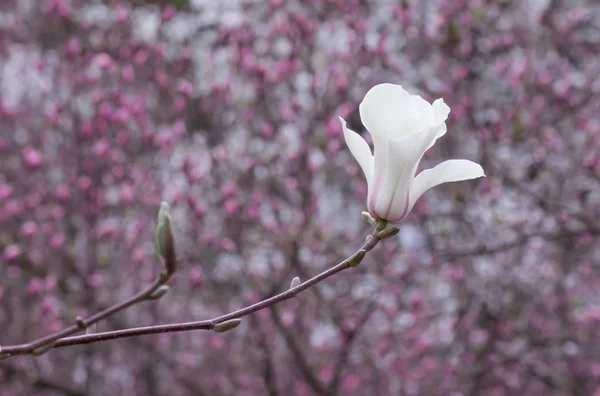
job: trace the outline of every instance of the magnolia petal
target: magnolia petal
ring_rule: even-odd
[[[442,98],[439,98],[434,101],[432,105],[433,112],[433,116],[432,125],[436,125],[446,121],[451,110],[449,106],[446,104]]]
[[[386,83],[377,85],[370,89],[359,106],[359,110],[362,122],[365,127],[374,138],[375,145],[377,145],[377,141],[376,137],[397,138],[402,135],[403,126],[407,124],[407,119],[410,117],[411,97],[400,85]]]
[[[432,121],[433,119],[433,109],[430,103],[418,95],[411,95],[410,98],[408,108],[398,109],[406,113],[405,116],[405,120],[401,127],[402,133],[404,135],[418,131],[420,131],[433,125]]]
[[[451,110],[441,97],[434,101],[432,105],[432,125],[439,125],[440,128],[433,143],[430,147],[434,144],[436,140],[444,136],[447,130],[445,123]]]
[[[346,143],[365,175],[365,176],[369,185],[373,174],[373,168],[374,160],[369,146],[365,140],[358,134],[347,127],[346,122],[343,118],[339,117],[342,127]]]
[[[435,138],[437,132],[437,128],[429,128],[389,142],[387,147],[388,153],[388,162],[384,169],[375,169],[376,180],[374,184],[374,190],[369,199],[369,209],[378,217],[393,222],[399,221],[405,217],[410,209],[409,193],[418,164],[427,149]]]
[[[412,121],[412,125],[407,125],[411,132],[419,131],[437,124],[440,122],[435,122],[434,115],[434,110],[431,104],[419,95],[411,95],[411,101],[410,99],[411,108],[405,110],[410,110],[410,112],[414,114],[414,119],[410,121]]]
[[[410,194],[411,208],[423,193],[435,186],[445,183],[469,180],[481,177],[485,177],[485,173],[480,165],[468,160],[461,159],[457,160],[449,160],[441,163],[433,168],[425,170],[418,174],[414,180]]]
[[[437,139],[438,139],[446,134],[447,130],[447,127],[444,121],[443,123],[439,124],[434,127],[432,127],[436,129],[436,133],[434,138],[431,142],[427,149],[428,150],[436,143]]]

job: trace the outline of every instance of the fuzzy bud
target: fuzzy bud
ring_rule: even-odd
[[[351,267],[354,267],[358,265],[364,258],[366,254],[366,251],[363,249],[361,249],[349,259],[348,265]]]
[[[380,239],[385,239],[393,236],[399,233],[399,228],[394,227],[390,227],[390,228],[385,229],[377,233],[377,237]]]
[[[291,282],[290,285],[290,289],[292,289],[300,285],[301,282],[299,277],[294,277]]]
[[[171,277],[175,272],[177,268],[177,262],[175,250],[174,235],[173,237],[171,217],[169,213],[169,204],[163,201],[161,204],[158,215],[158,222],[156,230],[156,250],[157,254],[164,262],[166,267],[166,271],[164,276],[165,280]]]
[[[157,300],[164,296],[169,290],[170,289],[168,285],[161,285],[155,290],[147,297],[150,300]]]
[[[83,318],[79,316],[77,316],[76,319],[76,325],[82,330],[87,328],[87,326]]]
[[[223,333],[231,330],[235,328],[241,323],[241,319],[234,319],[219,323],[214,325],[213,330],[214,331],[218,333]]]
[[[31,351],[31,354],[35,356],[40,356],[44,354],[48,351],[54,347],[54,342],[38,347]]]
[[[369,225],[374,226],[376,225],[376,220],[367,212],[363,211],[361,214],[362,220],[369,224]]]

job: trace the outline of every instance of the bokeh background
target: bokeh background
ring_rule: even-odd
[[[0,361],[0,395],[31,395],[600,395],[600,4],[595,0],[62,0],[4,0],[0,2],[0,346],[25,342],[72,324],[76,316],[91,314],[140,290],[161,270],[152,242],[160,200],[171,203],[181,267],[168,294],[159,301],[139,304],[99,324],[97,331],[212,318],[285,290],[295,275],[304,280],[335,264],[359,247],[370,228],[359,219],[367,195],[364,177],[345,145],[337,116],[344,116],[355,130],[363,130],[356,107],[369,88],[380,82],[395,82],[431,101],[442,96],[451,108],[447,135],[425,155],[424,169],[452,157],[481,162],[488,178],[442,186],[426,193],[393,240],[385,240],[364,262],[279,305],[244,319],[241,326],[226,335],[203,331],[140,337],[53,350],[40,357],[20,356]]]

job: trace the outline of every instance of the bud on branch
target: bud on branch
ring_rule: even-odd
[[[169,290],[170,289],[168,285],[161,285],[148,296],[149,301],[150,300],[157,300],[164,296]]]
[[[363,248],[356,253],[349,259],[348,264],[350,267],[354,267],[358,265],[364,258],[366,254],[366,252]]]
[[[158,222],[156,230],[156,250],[157,254],[164,262],[166,267],[166,271],[163,276],[165,283],[176,271],[177,267],[177,263],[174,238],[172,230],[172,226],[171,217],[169,211],[169,204],[163,201],[161,204],[158,215]]]
[[[292,289],[300,285],[301,281],[299,277],[294,277],[291,282],[290,285],[290,289]]]
[[[377,237],[380,239],[385,239],[393,236],[399,233],[399,228],[395,227],[392,227],[385,229],[377,233]]]
[[[214,325],[213,330],[214,331],[218,333],[223,333],[231,330],[235,328],[241,323],[241,319],[232,319],[227,321],[220,323]]]

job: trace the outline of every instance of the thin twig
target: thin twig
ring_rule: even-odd
[[[148,299],[154,292],[168,280],[165,276],[161,275],[153,283],[137,294],[102,311],[93,315],[86,319],[78,318],[75,324],[52,334],[48,335],[26,344],[15,345],[11,346],[0,346],[0,356],[5,357],[21,354],[27,354],[47,347],[51,348],[57,346],[56,341],[77,333],[104,319],[137,303]]]
[[[357,256],[364,257],[364,253],[371,251],[379,242],[376,229],[367,239],[363,246],[352,255],[333,267],[300,284],[277,295],[257,303],[235,311],[212,319],[200,321],[142,327],[69,337],[68,336],[82,330],[83,326],[88,326],[134,304],[147,298],[166,281],[161,277],[145,290],[127,300],[84,320],[80,320],[78,325],[72,326],[53,334],[27,344],[0,347],[0,356],[5,357],[23,354],[28,354],[42,346],[46,346],[50,349],[68,346],[86,344],[115,339],[143,335],[196,330],[210,330],[220,323],[243,317],[293,297],[303,291],[339,272],[358,264]]]

